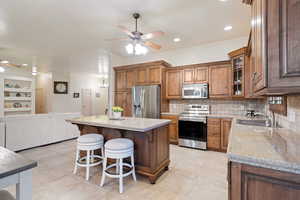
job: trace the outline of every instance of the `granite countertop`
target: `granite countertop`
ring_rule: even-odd
[[[172,115],[177,116],[181,114],[179,113],[165,112],[164,112],[162,112],[161,115]]]
[[[37,163],[38,162],[27,159],[24,157],[14,152],[2,147],[0,147],[0,179],[14,174],[19,173],[23,171],[31,169],[37,166]]]
[[[232,125],[227,152],[228,157],[230,161],[242,163],[260,167],[269,168],[282,171],[300,174],[300,134],[285,128],[280,128],[274,129],[265,127],[240,125],[236,123],[236,118],[235,118]]]
[[[171,121],[172,120],[162,119],[157,119],[141,118],[125,117],[120,120],[113,120],[106,116],[90,116],[86,117],[82,117],[73,119],[67,121],[75,124],[79,124],[95,126],[103,127],[108,128],[112,128],[126,130],[141,132],[146,132],[163,126],[168,125]]]

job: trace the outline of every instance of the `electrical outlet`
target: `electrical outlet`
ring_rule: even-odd
[[[295,122],[296,118],[296,112],[292,110],[289,110],[288,115],[288,120],[291,122]]]

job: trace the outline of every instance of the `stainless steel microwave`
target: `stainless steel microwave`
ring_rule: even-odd
[[[182,88],[182,98],[185,99],[201,99],[208,98],[208,84],[206,83],[204,84],[184,84]]]

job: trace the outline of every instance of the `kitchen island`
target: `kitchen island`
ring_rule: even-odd
[[[166,170],[167,170],[170,162],[169,153],[169,145],[168,126],[171,121],[170,120],[139,118],[135,118],[127,117],[120,120],[112,120],[105,116],[90,116],[73,119],[67,121],[78,126],[81,135],[92,133],[102,134],[105,140],[106,141],[115,138],[126,138],[131,139],[134,143],[134,149],[136,172],[149,178],[150,183],[154,184],[159,176]]]

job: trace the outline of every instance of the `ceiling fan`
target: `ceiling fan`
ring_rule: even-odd
[[[135,20],[135,31],[131,31],[129,30],[125,27],[121,25],[117,27],[122,30],[126,35],[127,33],[128,38],[114,39],[109,39],[112,40],[125,40],[129,38],[132,42],[126,46],[126,50],[128,54],[133,54],[137,55],[146,54],[149,50],[145,47],[149,47],[157,50],[161,49],[161,45],[155,43],[147,40],[164,35],[164,32],[160,31],[156,31],[149,33],[145,34],[139,31],[138,30],[138,26],[137,22],[140,17],[140,13],[135,13],[134,12],[133,17]]]

